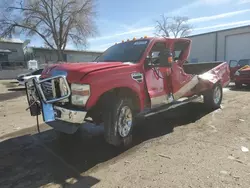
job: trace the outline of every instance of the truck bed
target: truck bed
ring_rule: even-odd
[[[219,80],[222,86],[222,87],[226,87],[230,82],[230,72],[228,63],[224,62],[203,62],[205,63],[201,63],[185,64],[184,63],[183,68],[185,72],[185,73],[190,74],[197,75],[199,79],[200,77],[199,84],[199,91],[201,91],[205,89],[209,89],[207,87],[207,84],[202,84],[205,83],[209,83],[210,87],[212,87],[215,82],[216,84]]]
[[[199,75],[209,71],[219,65],[225,62],[205,62],[203,63],[194,63],[184,64],[183,67],[184,71],[189,74],[192,74]]]

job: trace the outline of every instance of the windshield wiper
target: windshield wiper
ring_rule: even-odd
[[[101,61],[104,62],[117,62],[117,60],[103,60],[105,61]]]

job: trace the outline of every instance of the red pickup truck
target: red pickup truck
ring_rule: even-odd
[[[214,109],[220,107],[223,95],[222,88],[229,84],[230,78],[230,72],[228,63],[224,62],[215,62],[195,64],[190,64],[186,61],[190,52],[191,40],[184,38],[177,39],[152,37],[152,38],[143,37],[142,38],[116,44],[107,49],[95,62],[77,63],[67,63],[57,64],[44,69],[40,79],[33,79],[26,83],[28,100],[30,107],[31,115],[39,115],[41,109],[45,122],[63,134],[72,134],[76,132],[80,125],[87,121],[91,121],[97,125],[104,125],[104,135],[107,142],[116,146],[123,146],[131,143],[132,139],[132,131],[135,124],[135,118],[139,116],[147,116],[186,104],[200,96],[204,96],[204,102],[207,107]]]
[[[250,59],[242,59],[238,61],[231,60],[229,63],[230,69],[230,73],[231,79],[235,84],[236,88],[240,88],[243,84],[250,85]]]

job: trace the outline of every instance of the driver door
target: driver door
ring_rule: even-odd
[[[229,62],[230,74],[230,79],[232,80],[234,77],[235,72],[240,68],[238,64],[238,61],[234,60],[230,60]]]
[[[151,49],[148,55],[151,58],[152,62],[146,61],[145,63],[145,75],[146,83],[150,99],[151,99],[151,108],[155,108],[163,105],[168,103],[168,98],[169,90],[165,87],[166,85],[165,72],[161,70],[160,71],[158,67],[151,67],[147,65],[146,64],[149,63],[157,63],[157,58],[151,56],[158,56],[155,54],[159,54],[162,50],[167,48],[165,42],[156,42]]]
[[[172,53],[174,57],[174,61],[172,67],[172,72],[171,76],[172,80],[172,84],[174,99],[177,100],[182,97],[184,97],[186,93],[187,93],[198,83],[198,79],[197,76],[193,76],[195,75],[185,73],[185,72],[182,66],[183,63],[186,59],[186,55],[190,44],[185,41],[176,41],[173,45],[172,49],[173,49]]]

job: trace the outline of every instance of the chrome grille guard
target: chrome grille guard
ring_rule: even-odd
[[[32,88],[32,86],[34,86],[37,92],[38,96],[44,103],[48,103],[49,104],[53,103],[69,98],[71,94],[71,91],[65,75],[57,75],[59,76],[55,76],[41,80],[39,80],[35,77],[28,80],[26,85],[27,89]],[[47,99],[45,95],[41,85],[45,82],[50,81],[52,82],[52,90],[56,89],[54,87],[54,83],[55,79],[59,79],[60,83],[60,85],[63,85],[63,83],[66,87],[66,91],[67,91],[65,96],[62,96],[57,98],[54,96],[55,98],[51,99]]]

